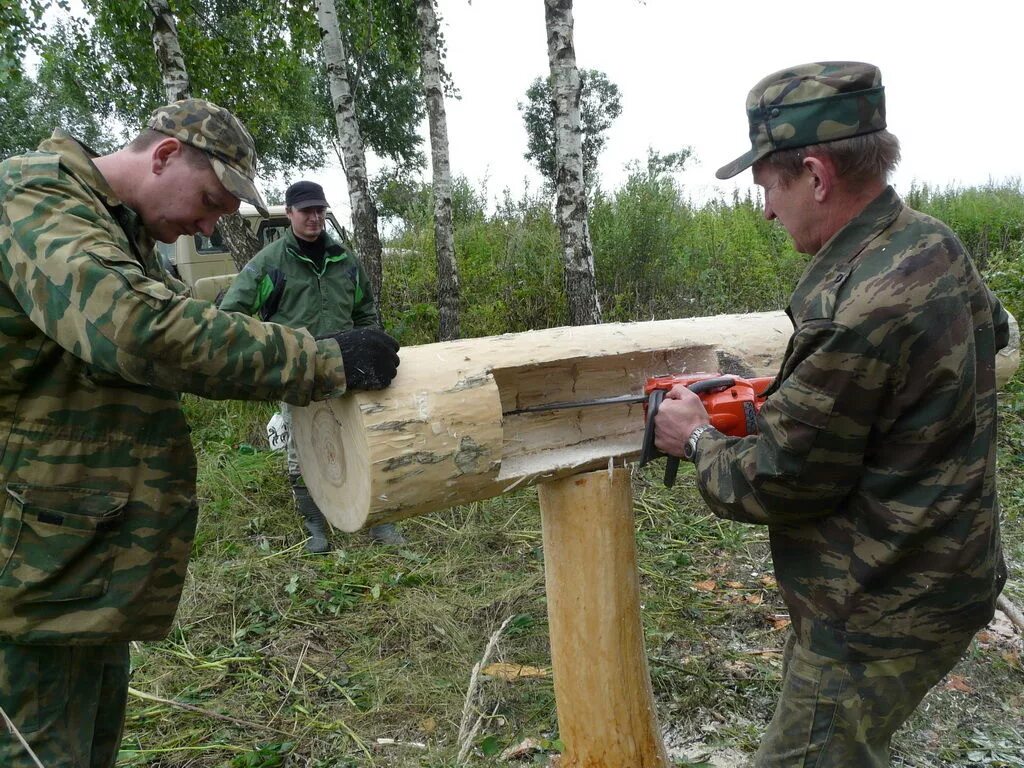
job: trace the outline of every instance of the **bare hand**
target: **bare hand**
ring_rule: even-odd
[[[682,457],[684,445],[696,427],[710,422],[708,415],[699,397],[683,385],[676,385],[667,394],[659,408],[655,420],[655,447],[667,455]]]

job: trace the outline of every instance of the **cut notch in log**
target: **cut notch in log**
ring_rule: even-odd
[[[509,411],[541,403],[640,393],[647,378],[669,373],[722,372],[747,376],[776,375],[793,327],[782,311],[638,323],[560,328],[402,348],[400,372],[388,390],[354,393],[294,411],[294,433],[305,480],[314,499],[334,526],[347,531],[499,495],[510,489],[638,457],[644,421],[641,406],[613,406],[505,416]],[[1005,382],[1019,364],[1019,335],[1013,322],[1010,345],[996,357],[999,382]]]

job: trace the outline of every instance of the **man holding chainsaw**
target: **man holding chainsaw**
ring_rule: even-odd
[[[781,698],[755,758],[755,766],[888,766],[890,738],[928,692],[958,661],[976,631],[992,619],[995,600],[1005,581],[995,483],[996,351],[1008,342],[1008,318],[953,233],[943,224],[906,207],[886,180],[899,159],[899,141],[886,130],[883,86],[878,68],[853,61],[801,65],[767,76],[750,91],[746,103],[752,147],[716,174],[727,179],[752,166],[755,182],[765,190],[765,217],[780,221],[800,251],[812,257],[786,308],[795,328],[777,378],[757,416],[757,434],[730,438],[713,429],[699,397],[680,385],[669,392],[656,417],[656,446],[666,453],[694,461],[700,493],[717,516],[768,526],[777,580],[793,623],[785,649]]]

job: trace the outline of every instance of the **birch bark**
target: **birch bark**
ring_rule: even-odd
[[[601,312],[597,296],[594,263],[587,216],[587,203],[583,169],[582,136],[580,117],[581,81],[576,63],[573,39],[572,0],[544,0],[555,132],[556,178],[557,201],[556,214],[561,236],[564,266],[564,280],[571,325],[597,324],[601,322]]]
[[[368,274],[375,297],[380,302],[382,278],[382,248],[377,226],[378,211],[370,195],[363,142],[357,121],[351,84],[349,80],[344,43],[341,36],[337,11],[334,0],[316,0],[316,16],[320,31],[330,90],[349,193],[355,240],[360,258]]]
[[[153,46],[160,70],[168,103],[191,97],[191,86],[186,64],[179,44],[176,22],[167,0],[147,0],[147,4],[154,17],[152,32]],[[237,213],[223,217],[217,227],[222,239],[231,253],[236,269],[240,271],[261,247],[261,243],[243,217]]]
[[[451,193],[451,179],[446,114],[441,81],[438,47],[438,23],[434,8],[434,0],[417,0],[417,21],[421,53],[421,71],[429,125],[433,176],[435,248],[437,261],[439,324],[439,341],[447,341],[459,338],[459,282],[457,265],[455,257]]]
[[[176,23],[167,0],[147,0],[147,4],[153,15],[152,39],[154,51],[158,62],[165,91],[169,103],[191,97],[191,86],[184,58],[178,40]]]

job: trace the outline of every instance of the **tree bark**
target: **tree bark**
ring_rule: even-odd
[[[183,54],[180,47],[175,20],[167,0],[147,0],[147,4],[154,16],[152,32],[153,44],[168,102],[191,98],[191,84]],[[262,246],[260,241],[240,214],[236,213],[220,218],[217,227],[232,256],[236,269],[240,271]]]
[[[239,212],[222,217],[218,222],[217,227],[223,241],[231,253],[232,259],[237,271],[241,271],[248,262],[262,247],[262,243],[244,217]]]
[[[588,325],[601,323],[601,312],[597,296],[593,254],[589,230],[586,192],[583,170],[582,135],[580,115],[581,83],[574,52],[572,0],[544,0],[555,134],[556,178],[557,201],[556,214],[561,236],[564,265],[564,280],[571,325]]]
[[[402,348],[399,372],[389,388],[378,392],[358,392],[293,410],[293,428],[305,480],[321,510],[335,526],[347,531],[498,495],[511,488],[607,465],[609,459],[632,459],[640,454],[644,425],[642,405],[621,405],[510,415],[509,411],[536,404],[640,393],[647,378],[671,372],[723,371],[747,375],[775,375],[793,326],[784,312],[558,328]]]
[[[378,211],[370,195],[364,148],[356,116],[353,93],[349,80],[346,55],[334,0],[316,0],[316,14],[319,27],[340,144],[341,144],[352,212],[354,235],[359,255],[368,274],[373,292],[379,303],[382,283],[382,248],[378,231]]]
[[[646,378],[671,373],[722,372],[748,377],[776,375],[794,327],[784,311],[673,320],[558,328],[402,348],[400,368],[389,389],[357,392],[293,410],[293,429],[305,480],[320,509],[336,527],[348,531],[499,495],[510,489],[606,466],[610,460],[630,460],[639,456],[645,426],[642,405],[612,405],[532,413],[509,413],[533,405],[642,393]],[[996,382],[1002,387],[1020,364],[1020,336],[1013,320],[1009,345],[996,356]]]
[[[552,665],[560,738],[564,745],[560,768],[667,768],[671,765],[662,742],[656,717],[641,621],[633,503],[629,470],[617,467],[542,483],[538,487],[542,521],[544,562]]]
[[[427,109],[430,134],[435,212],[435,248],[437,261],[439,324],[439,341],[459,339],[459,280],[454,245],[451,192],[452,188],[446,115],[441,80],[438,47],[438,24],[434,8],[434,0],[417,0],[417,17],[421,54],[421,72]]]
[[[165,91],[169,103],[191,97],[191,85],[183,55],[178,39],[176,22],[169,6],[168,0],[147,0],[147,4],[154,16],[152,35],[154,51],[158,62]]]

